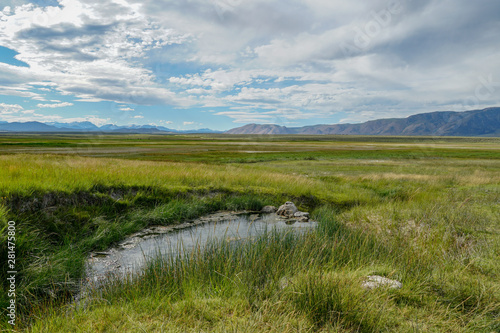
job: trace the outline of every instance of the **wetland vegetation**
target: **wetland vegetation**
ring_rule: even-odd
[[[451,332],[495,332],[500,330],[500,138],[483,138],[320,136],[123,135],[20,134],[0,136],[0,174],[1,286],[0,300],[2,329],[13,329],[7,322],[6,241],[7,221],[16,221],[17,319],[15,330],[33,332]],[[273,230],[249,242],[234,244],[219,239],[178,258],[151,261],[143,273],[125,280],[112,279],[81,307],[71,302],[84,275],[84,265],[89,252],[104,250],[147,226],[179,224],[213,212],[228,210],[259,210],[266,205],[278,205],[291,200],[320,224],[312,233],[296,234]],[[360,287],[366,276],[375,274],[402,281],[403,288],[366,290]]]

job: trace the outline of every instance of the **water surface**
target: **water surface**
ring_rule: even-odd
[[[295,232],[302,232],[310,230],[316,226],[318,222],[298,222],[294,220],[286,220],[279,217],[275,214],[254,214],[216,213],[179,226],[169,227],[157,227],[149,228],[128,238],[117,246],[105,252],[92,254],[87,266],[87,282],[97,282],[111,274],[117,276],[136,272],[144,268],[146,263],[160,255],[165,257],[177,255],[181,252],[204,246],[208,241],[225,239],[231,241],[250,239],[262,234],[267,231],[278,230],[287,230]]]

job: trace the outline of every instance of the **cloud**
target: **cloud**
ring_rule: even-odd
[[[195,122],[190,122],[186,121],[182,123],[184,124],[182,125],[186,126],[195,124]]]
[[[82,117],[63,118],[59,118],[58,122],[62,123],[81,122],[90,122],[97,126],[101,126],[109,123],[110,122],[110,118],[102,118],[95,116],[86,116]]]
[[[0,106],[0,118],[2,121],[13,122],[25,122],[36,121],[45,123],[48,122],[58,122],[62,123],[81,122],[88,121],[98,126],[101,126],[105,124],[110,122],[110,118],[101,118],[93,115],[89,115],[80,117],[66,117],[59,115],[45,115],[36,113],[34,110],[24,110],[17,105],[15,105],[13,109],[12,106],[6,106],[2,103]]]
[[[23,5],[7,13],[0,13],[0,44],[7,45],[19,53],[18,58],[30,65],[29,69],[7,76],[27,85],[31,80],[54,82],[58,91],[64,94],[70,94],[83,101],[98,101],[105,100],[147,105],[158,104],[178,105],[188,103],[184,100],[179,100],[167,89],[156,84],[154,75],[135,60],[146,56],[148,51],[184,41],[186,37],[178,34],[173,30],[159,26],[150,19],[137,12],[139,5],[130,4],[125,1],[116,2],[108,0],[98,3],[90,1],[60,0],[60,6],[39,7],[31,4]],[[4,82],[10,84],[14,82]]]
[[[63,103],[53,104],[37,104],[37,107],[40,108],[56,108],[72,106],[75,104],[67,102],[61,102]]]
[[[225,116],[233,119],[233,123],[252,123],[259,122],[264,123],[287,124],[295,124],[296,120],[307,119],[316,115],[308,112],[304,112],[298,109],[288,108],[280,108],[270,111],[257,111],[247,107],[237,107],[230,111],[216,112],[215,115],[220,116]]]
[[[385,1],[379,0],[348,2],[341,0],[257,0],[253,1],[229,0],[154,1],[150,0],[59,0],[59,6],[26,4],[12,0],[0,16],[0,45],[7,45],[18,53],[17,59],[30,65],[28,69],[0,63],[0,94],[43,101],[54,93],[73,97],[73,103],[111,101],[123,104],[120,111],[134,111],[135,105],[169,105],[171,112],[193,107],[197,110],[215,108],[214,117],[229,117],[237,122],[254,121],[289,121],[331,118],[339,112],[347,113],[345,121],[360,121],[388,116],[403,116],[424,111],[476,108],[500,103],[500,68],[499,1],[481,0],[480,4],[464,0]],[[484,87],[484,80],[494,82]]]
[[[21,106],[17,104],[12,104],[0,103],[0,115],[4,116],[5,115],[13,114],[18,113],[24,110],[25,109]]]
[[[418,112],[449,109],[473,93],[482,78],[492,74],[494,83],[500,81],[499,50],[493,51],[490,46],[500,43],[500,36],[494,33],[493,27],[500,28],[500,23],[493,17],[500,9],[498,2],[486,1],[480,6],[464,1],[455,2],[423,1],[418,3],[402,0],[395,7],[384,1],[348,3],[337,1],[326,2],[310,0],[297,2],[285,10],[277,5],[280,1],[270,1],[264,7],[260,1],[253,2],[255,6],[240,2],[221,4],[216,16],[207,8],[195,10],[189,15],[182,15],[183,7],[168,8],[185,19],[173,20],[180,30],[187,27],[187,21],[199,19],[204,30],[203,42],[198,45],[198,60],[222,64],[228,63],[230,68],[170,78],[170,83],[194,87],[187,90],[193,94],[203,94],[198,99],[205,107],[224,106],[234,109],[236,105],[260,109],[298,108],[304,118],[326,117],[340,111],[355,111],[357,119],[370,119],[385,115],[402,116]],[[226,111],[214,114],[234,117],[238,121],[268,119],[264,112],[255,110],[247,117],[234,111]],[[286,17],[289,22],[298,22],[294,27],[284,23],[274,27],[264,20],[270,13],[276,17]],[[487,100],[483,100],[470,107],[497,104],[500,99],[500,89],[496,89]],[[218,53],[209,45],[216,45],[221,50],[227,50],[232,58]],[[264,15],[256,15],[259,6],[268,12]],[[221,46],[222,35],[227,43]],[[222,25],[226,29],[219,34]]]
[[[229,117],[233,119],[235,123],[272,123],[274,119],[271,115],[260,113],[244,111],[226,111],[222,112],[218,112],[214,115],[221,116],[225,116]]]
[[[15,86],[8,87],[4,86],[0,86],[0,95],[13,96],[28,98],[39,101],[46,101],[46,100],[42,95],[29,91],[29,89],[22,85],[19,85]]]
[[[132,118],[137,119],[143,119],[144,117],[145,116],[137,115]]]

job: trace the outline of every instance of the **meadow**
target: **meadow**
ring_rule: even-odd
[[[0,252],[1,262],[0,324],[3,331],[53,332],[496,332],[500,329],[500,138],[315,136],[136,135],[32,134],[6,135],[0,135]],[[152,261],[144,272],[125,281],[112,279],[79,307],[72,300],[84,275],[84,264],[89,252],[103,250],[146,226],[175,224],[220,210],[259,210],[266,205],[278,205],[290,200],[320,223],[314,232],[299,235],[272,231],[250,242],[235,244],[216,240],[195,252],[175,259]],[[17,319],[15,328],[7,323],[7,221],[16,221]],[[376,274],[403,282],[402,289],[364,289],[360,287],[366,276]]]

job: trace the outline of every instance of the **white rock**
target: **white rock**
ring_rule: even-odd
[[[363,282],[362,286],[367,289],[373,289],[381,287],[384,287],[394,289],[399,289],[402,287],[402,283],[398,281],[389,279],[381,276],[373,275],[375,276],[369,276],[366,278],[368,279]]]
[[[277,210],[275,206],[264,206],[261,210],[262,213],[275,213]]]
[[[278,215],[288,217],[293,217],[296,212],[298,212],[298,210],[296,206],[295,206],[293,202],[288,201],[283,205],[279,207],[276,213]]]
[[[294,216],[300,222],[308,222],[309,220],[309,213],[307,212],[301,212],[299,211],[295,213]]]

